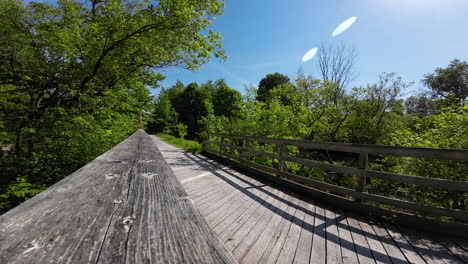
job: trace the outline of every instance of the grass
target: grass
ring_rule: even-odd
[[[177,147],[184,149],[193,153],[198,153],[202,152],[203,149],[201,144],[195,141],[178,138],[171,135],[160,133],[156,135],[166,142]]]

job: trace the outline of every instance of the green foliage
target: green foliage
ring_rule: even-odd
[[[239,103],[242,97],[240,93],[236,90],[229,88],[222,78],[215,83],[213,88],[212,97],[213,112],[215,116],[224,116],[229,118],[234,117],[238,114],[239,108]]]
[[[187,130],[187,126],[185,124],[179,123],[176,126],[178,138],[179,136],[180,138],[183,139],[187,136],[188,133]]]
[[[184,138],[178,138],[171,135],[158,133],[158,136],[168,143],[180,148],[184,149],[193,153],[199,153],[203,151],[203,148],[201,144],[195,141],[183,139]]]
[[[125,138],[137,129],[138,113],[149,113],[152,107],[149,87],[157,87],[164,76],[158,72],[165,67],[178,66],[192,70],[197,69],[212,57],[225,58],[219,41],[222,36],[209,29],[214,16],[222,14],[224,2],[215,0],[174,1],[164,0],[155,4],[148,1],[96,1],[92,3],[69,0],[60,0],[55,5],[39,2],[22,3],[16,0],[0,0],[0,124],[0,144],[15,144],[15,152],[0,160],[0,178],[1,208],[6,209],[13,206],[74,171]],[[172,106],[173,99],[178,97],[178,90],[174,89],[156,103],[156,127],[172,130],[178,122],[178,114]]]
[[[163,132],[182,137],[175,124],[184,124],[187,128],[187,138],[202,141],[210,127],[218,125],[222,125],[220,121],[239,116],[239,111],[241,96],[239,92],[228,87],[224,80],[221,79],[215,82],[210,81],[200,86],[194,82],[185,87],[179,80],[174,86],[167,89],[163,89],[156,99],[154,110],[151,115],[153,120],[148,124],[152,131],[158,133]]]
[[[404,108],[400,95],[410,84],[405,83],[393,73],[384,73],[376,83],[349,91],[336,98],[334,96],[335,84],[318,80],[308,76],[299,76],[294,84],[288,83],[282,84],[270,89],[264,101],[257,100],[259,91],[254,88],[249,88],[240,105],[240,118],[220,118],[215,116],[211,117],[211,131],[221,133],[283,138],[308,139],[318,141],[332,141],[358,143],[397,145],[419,147],[454,148],[468,148],[468,130],[467,109],[458,107],[442,110],[428,110],[421,114],[413,112],[405,115]],[[449,161],[431,161],[412,158],[391,157],[381,158],[372,156],[370,165],[373,170],[383,170],[397,173],[467,181],[468,168],[466,163]],[[466,193],[451,193],[433,188],[420,187],[402,184],[397,184],[373,179],[368,186],[370,192],[423,203],[466,210],[468,202]],[[288,171],[313,179],[354,189],[357,183],[357,176],[331,172],[287,162]],[[344,153],[288,148],[288,153],[294,156],[334,164],[355,167],[359,166],[357,158]],[[278,147],[273,144],[263,144],[248,141],[247,147],[267,152],[278,153]],[[273,167],[278,166],[277,160],[259,155],[250,155],[250,159],[258,163]],[[435,107],[436,102],[427,97],[420,103]],[[240,145],[238,140],[227,140],[229,144]]]
[[[405,104],[406,114],[417,115],[427,116],[438,113],[437,104],[437,100],[433,100],[435,99],[428,96],[424,94],[421,94],[417,96],[412,96],[408,97],[405,101]]]
[[[444,109],[441,113],[430,116],[408,116],[407,124],[391,134],[387,142],[387,144],[413,147],[453,148],[458,149],[468,149],[468,106],[463,108],[457,107],[456,108]],[[437,160],[429,160],[404,157],[386,157],[383,161],[386,170],[399,173],[428,177],[464,181],[468,181],[468,163],[464,162]],[[383,182],[376,182],[372,188],[380,191],[384,190],[392,195],[414,201],[464,210],[468,210],[468,194],[456,192],[449,192],[432,188],[421,187],[417,186],[408,186]]]
[[[175,110],[171,102],[171,94],[165,90],[163,90],[156,100],[154,104],[153,111],[151,116],[152,118],[148,125],[149,132],[161,132],[165,130],[169,131],[173,130],[178,118],[178,114]]]
[[[268,98],[269,91],[278,86],[284,84],[291,82],[288,76],[279,73],[277,72],[272,74],[268,74],[263,78],[262,78],[259,84],[257,94],[256,100],[263,102],[265,102]]]
[[[446,68],[437,68],[434,72],[430,74],[426,74],[422,82],[432,90],[434,94],[441,96],[450,102],[457,104],[455,105],[463,106],[466,98],[468,95],[468,65],[467,61],[463,62],[455,58]]]
[[[23,177],[18,177],[16,181],[10,184],[0,195],[0,213],[13,206],[19,203],[32,197],[46,189],[48,185],[40,184],[35,184],[28,182],[28,179]]]
[[[215,82],[210,81],[200,87],[174,87],[165,92],[175,94],[171,99],[179,116],[188,114],[177,109],[184,105],[195,109],[192,114],[197,112],[196,108],[204,106],[204,114],[192,115],[192,122],[196,118],[200,129],[197,133],[200,139],[207,138],[207,132],[282,138],[305,139],[317,141],[397,145],[402,146],[468,149],[468,108],[454,107],[443,109],[440,99],[423,95],[402,100],[400,95],[412,84],[406,84],[394,73],[383,73],[376,83],[346,91],[337,96],[335,83],[318,80],[310,76],[300,75],[291,83],[288,78],[281,74],[269,75],[262,79],[262,88],[247,87],[246,93],[241,99],[221,81]],[[369,166],[374,170],[463,181],[468,180],[468,163],[453,161],[432,161],[413,158],[394,157],[388,156],[384,158],[371,156]],[[466,210],[468,206],[468,197],[466,193],[448,192],[440,189],[401,184],[374,179],[368,182],[368,190],[372,193],[433,205]],[[353,189],[357,184],[357,177],[353,175],[333,172],[305,166],[291,162],[286,162],[287,171],[309,178]],[[286,153],[293,156],[342,166],[357,167],[359,162],[356,155],[347,153],[299,148],[288,146]],[[279,147],[274,144],[267,144],[247,141],[247,148],[273,153],[279,153]],[[265,156],[249,153],[247,158],[257,163],[272,167],[278,167],[278,160]],[[225,139],[224,143],[240,147],[243,142],[233,139]],[[183,104],[177,105],[178,95],[183,95],[187,99]],[[239,150],[227,147],[227,151],[234,155],[240,155]],[[198,101],[197,92],[204,95],[205,105]],[[221,140],[215,137],[209,140]],[[214,144],[215,150],[221,150]],[[158,97],[164,98],[164,93]]]

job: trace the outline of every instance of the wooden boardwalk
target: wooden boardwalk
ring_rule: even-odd
[[[421,263],[468,263],[468,241],[456,238],[436,237],[390,224],[371,221],[315,202],[278,189],[247,176],[203,156],[191,154],[167,144],[155,136],[151,136],[178,179],[212,229],[240,263]]]
[[[186,192],[150,138],[143,130],[140,130],[96,159],[39,194],[0,216],[0,263],[28,263],[110,263],[237,263],[232,254],[228,251],[191,202]]]

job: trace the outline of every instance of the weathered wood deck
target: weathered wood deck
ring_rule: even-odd
[[[219,240],[195,207],[187,193],[176,178],[151,139],[144,131],[140,130],[101,156],[38,195],[0,216],[0,263],[113,263],[236,263],[235,259]]]
[[[167,144],[156,137],[151,136],[182,185],[212,229],[239,262],[244,263],[453,263],[468,263],[468,241],[459,238],[437,237],[390,224],[370,221],[286,192],[247,176],[203,156],[191,154]]]

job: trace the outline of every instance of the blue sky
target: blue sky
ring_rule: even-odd
[[[251,83],[256,86],[267,73],[279,72],[293,77],[301,66],[304,72],[318,77],[316,57],[304,63],[301,59],[306,52],[324,42],[339,42],[355,48],[358,54],[355,69],[359,76],[352,85],[359,86],[374,82],[382,72],[397,72],[406,82],[415,81],[411,92],[416,92],[424,87],[419,83],[425,73],[429,73],[438,67],[444,67],[454,58],[468,61],[468,0],[330,0],[326,1],[306,0],[226,0],[225,14],[214,22],[213,29],[223,34],[223,47],[229,59],[224,63],[214,59],[197,71],[193,72],[178,68],[167,69],[163,73],[168,77],[161,84],[167,87],[180,80],[187,84],[191,82],[203,83],[209,80],[224,78],[230,87],[244,93],[244,85]],[[333,38],[332,33],[339,24],[352,16],[358,17],[356,21],[347,31]]]

